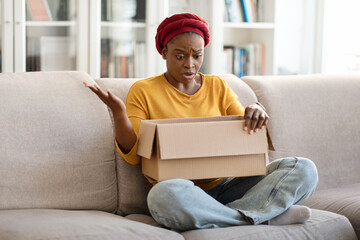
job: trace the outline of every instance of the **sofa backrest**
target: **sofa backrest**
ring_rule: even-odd
[[[275,151],[269,153],[270,161],[281,157],[292,156],[306,157],[314,161],[317,166],[319,175],[319,182],[318,189],[326,189],[360,182],[360,175],[358,171],[360,167],[360,127],[359,123],[360,109],[360,75],[316,75],[243,77],[243,79],[254,91],[260,102],[267,108],[270,118],[268,127]]]
[[[115,158],[116,156],[116,166],[118,190],[117,196],[118,200],[117,214],[124,216],[130,214],[135,213],[148,214],[147,201],[147,194],[149,190],[146,183],[146,180],[142,174],[141,169],[141,165],[132,165],[127,163],[116,150]],[[109,89],[112,93],[120,98],[125,102],[128,92],[133,83],[140,79],[130,79],[126,78],[122,79],[118,78],[116,79],[106,78],[103,79],[97,79],[95,80],[100,87],[104,89]]]
[[[145,179],[141,172],[141,165],[129,165],[117,152],[116,156],[116,160],[118,183],[118,208],[117,213],[120,215],[125,215],[139,213],[148,213],[147,205],[146,201],[148,190]],[[248,86],[242,81],[234,75],[230,74],[223,74],[219,76],[227,81],[230,86],[239,97],[240,102],[245,106],[249,104],[257,101],[256,96],[249,86]],[[119,79],[104,78],[100,79],[95,79],[99,86],[105,89],[109,89],[113,93],[124,101],[125,101],[129,90],[133,83],[140,79]]]
[[[82,81],[95,83],[87,74],[80,72],[34,72],[32,73],[0,73],[0,209],[37,208],[82,209],[100,210],[114,212],[117,205],[117,191],[115,165],[115,150],[112,124],[106,106],[88,89],[83,86]]]

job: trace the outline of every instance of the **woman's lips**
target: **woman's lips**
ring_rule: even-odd
[[[191,79],[195,77],[195,73],[189,72],[191,73],[185,73],[182,75],[186,78]]]

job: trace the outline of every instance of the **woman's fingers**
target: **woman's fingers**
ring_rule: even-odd
[[[107,93],[110,99],[114,100],[118,97],[115,97],[109,89],[107,89]]]
[[[249,134],[253,134],[251,133],[256,132],[260,129],[267,125],[269,117],[265,111],[261,109],[256,106],[250,105],[245,110],[245,119],[244,130],[249,132]]]
[[[107,90],[108,99],[113,102],[118,102],[121,100],[116,96],[108,89]]]
[[[84,84],[86,88],[87,87],[93,92],[107,105],[108,105],[108,94],[104,91],[102,90],[100,86],[99,87],[96,83],[93,85],[91,85],[85,82],[82,83]]]
[[[262,130],[265,126],[267,126],[269,119],[269,117],[266,113],[266,118],[263,125],[261,127]]]
[[[259,113],[259,118],[255,128],[255,132],[256,132],[263,127],[266,119],[266,113],[263,111],[261,111],[260,115]]]
[[[95,86],[94,84],[94,86],[89,84],[90,83],[84,82],[83,81],[84,86],[88,88],[94,92],[95,93],[97,93],[98,90]]]
[[[252,131],[256,130],[258,122],[259,122],[260,118],[261,111],[257,109],[255,109],[253,114],[252,116],[251,123],[251,127],[250,127]]]
[[[96,83],[93,85],[91,85],[85,82],[83,82],[83,84],[94,92],[100,99],[100,100],[110,108],[113,114],[113,116],[118,115],[123,113],[126,108],[124,102],[119,98],[110,92],[111,91],[107,89],[106,91],[102,90],[100,86],[99,87]]]
[[[250,132],[251,125],[251,121],[254,110],[255,109],[249,108],[251,107],[246,107],[245,112],[244,118],[245,120],[244,126],[244,130],[247,131],[249,130]]]
[[[101,89],[101,87],[100,87],[96,84],[94,84],[94,88],[98,91],[101,96],[103,96],[107,97],[108,96],[106,92]]]
[[[88,88],[93,92],[98,95],[98,90],[93,86],[86,82],[83,82],[84,86]]]

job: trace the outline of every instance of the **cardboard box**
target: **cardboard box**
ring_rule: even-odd
[[[176,178],[193,179],[202,179],[224,177],[253,176],[266,174],[266,155],[268,147],[267,137],[265,128],[252,135],[243,130],[244,121],[241,116],[223,116],[219,117],[191,118],[172,119],[146,120],[141,121],[139,132],[139,144],[137,154],[142,157],[142,173],[155,180],[159,181]]]

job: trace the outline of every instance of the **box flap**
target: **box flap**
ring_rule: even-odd
[[[243,116],[237,115],[229,115],[227,116],[221,116],[203,117],[199,117],[179,118],[160,119],[144,120],[140,121],[143,122],[150,122],[158,124],[175,123],[183,123],[198,122],[202,122],[221,121],[226,121],[239,120],[243,120]]]
[[[149,121],[141,121],[140,127],[139,130],[139,137],[138,135],[139,140],[137,152],[137,154],[143,157],[150,159],[152,154],[153,146],[156,130],[156,123]]]
[[[268,146],[265,128],[250,136],[243,128],[244,120],[231,120],[229,121],[192,122],[165,124],[157,124],[157,131],[160,149],[160,158],[163,160],[168,159],[187,158],[206,157],[240,155],[266,153]]]

